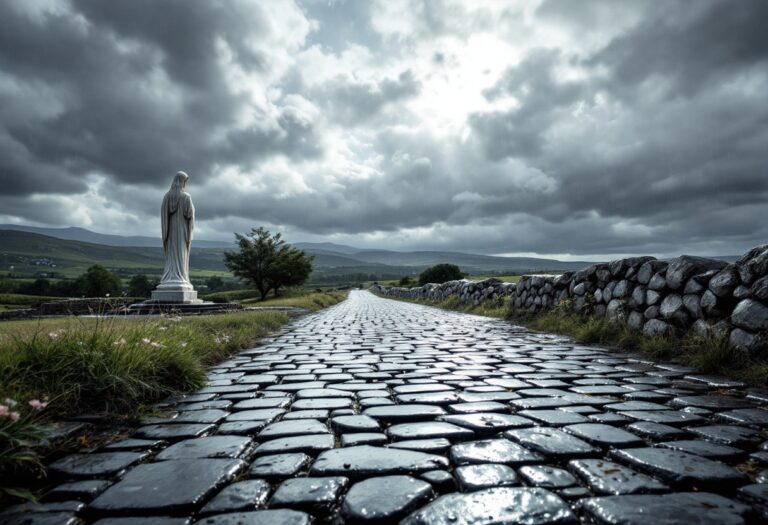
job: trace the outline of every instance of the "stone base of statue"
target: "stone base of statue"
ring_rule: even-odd
[[[114,313],[140,315],[167,314],[178,315],[200,315],[222,313],[240,310],[244,310],[243,306],[237,303],[217,303],[199,300],[194,303],[180,303],[162,302],[153,300],[149,300],[141,303],[132,304],[127,308]]]
[[[199,304],[204,302],[197,297],[197,292],[190,283],[176,282],[166,282],[158,285],[156,289],[152,291],[151,298],[151,302],[173,304]]]
[[[194,315],[216,313],[243,309],[242,305],[235,303],[216,303],[202,300],[197,297],[197,292],[189,282],[166,282],[160,284],[152,292],[150,300],[130,305],[125,312],[131,314],[153,314],[168,313],[184,315]]]
[[[151,300],[158,303],[181,304],[201,304],[203,301],[197,297],[197,291],[193,290],[192,291],[186,290],[156,290],[151,293]]]

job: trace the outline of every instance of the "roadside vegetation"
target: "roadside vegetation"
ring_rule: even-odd
[[[240,302],[245,306],[282,307],[290,307],[301,308],[316,311],[333,305],[344,300],[349,292],[341,290],[333,291],[325,291],[305,293],[299,290],[287,295],[275,298],[270,298],[262,301],[257,299],[247,299]]]
[[[288,314],[280,311],[252,310],[207,316],[115,317],[74,317],[0,322],[0,480],[0,501],[3,493],[14,498],[32,498],[29,489],[44,472],[40,456],[48,453],[44,439],[48,423],[79,414],[102,415],[105,423],[130,425],[151,411],[151,406],[160,399],[205,386],[206,368],[258,343],[262,339],[289,321]],[[293,290],[290,295],[256,303],[267,306],[293,306],[316,310],[338,303],[346,297],[346,291],[313,292]],[[14,487],[3,486],[14,479]]]
[[[704,336],[692,334],[650,337],[621,323],[587,314],[574,313],[564,306],[543,313],[525,314],[514,312],[508,299],[494,305],[461,303],[454,297],[441,301],[422,301],[391,297],[386,297],[390,299],[429,305],[445,309],[504,319],[535,331],[553,333],[569,336],[579,343],[605,346],[610,350],[637,353],[654,360],[672,362],[692,367],[701,373],[723,375],[757,386],[768,386],[768,361],[731,348],[726,337],[714,333]]]
[[[623,323],[588,315],[581,315],[559,307],[548,312],[531,315],[509,315],[507,319],[536,331],[556,333],[570,336],[580,343],[601,345],[620,351],[638,353],[654,360],[674,362],[689,366],[702,373],[728,376],[756,386],[768,386],[768,362],[757,358],[744,351],[737,350],[730,347],[727,335],[714,333],[699,335],[691,333],[677,335],[649,337]]]
[[[399,279],[377,280],[379,281],[366,280],[361,283],[361,287],[367,289],[376,282],[382,286],[387,287],[412,287],[419,286],[419,282],[418,276],[405,276]],[[523,274],[491,274],[473,275],[465,275],[462,278],[475,281],[480,281],[490,279],[495,279],[503,282],[512,283],[517,283]]]
[[[311,310],[317,310],[337,303],[345,299],[349,290],[332,288],[322,289],[291,288],[279,297],[273,297],[261,300],[259,291],[253,290],[235,290],[208,294],[201,296],[205,300],[221,303],[228,302],[237,302],[248,307],[267,307],[274,306],[303,308]]]
[[[386,296],[385,298],[399,301],[426,305],[448,310],[461,312],[489,317],[501,318],[503,319],[507,317],[509,313],[509,303],[506,301],[494,304],[484,304],[476,305],[469,303],[462,303],[454,296],[443,301],[427,300],[421,300],[398,297],[392,297]]]
[[[101,415],[113,424],[129,424],[146,412],[151,404],[165,397],[201,387],[206,383],[206,367],[257,344],[259,340],[290,320],[286,313],[271,311],[247,311],[212,316],[143,318],[73,318],[32,321],[7,321],[0,324],[0,480],[0,491],[14,497],[30,497],[30,493],[22,488],[4,486],[12,480],[33,480],[43,472],[40,457],[46,449],[42,439],[49,422],[84,413]]]
[[[99,412],[117,417],[137,415],[145,405],[165,396],[201,386],[205,379],[205,367],[226,358],[239,350],[254,346],[258,340],[288,321],[288,316],[281,312],[261,311],[247,311],[208,316],[144,318],[73,318],[15,321],[7,321],[0,324],[0,399],[49,399],[51,414],[57,417],[84,412]]]

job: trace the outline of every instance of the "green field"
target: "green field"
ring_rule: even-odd
[[[479,281],[491,278],[510,283],[517,283],[520,279],[521,275],[517,274],[511,274],[509,275],[471,275],[467,277],[468,280]],[[399,279],[392,280],[387,280],[373,281],[369,280],[362,283],[364,289],[370,287],[375,282],[376,282],[385,287],[399,286]],[[418,281],[418,276],[413,278],[415,283]]]
[[[276,298],[271,293],[264,301],[260,300],[260,294],[255,290],[245,289],[211,293],[202,296],[203,299],[218,302],[237,302],[247,306],[275,306],[304,308],[314,310],[322,308],[343,300],[348,292],[331,289],[318,289],[318,291],[311,291],[307,288],[300,288],[296,289],[289,289]]]
[[[39,296],[19,294],[4,293],[0,293],[0,311],[27,308],[31,307],[43,302],[61,300],[60,297]]]
[[[11,230],[0,230],[0,268],[16,277],[31,278],[38,277],[61,278],[76,278],[93,264],[101,264],[122,277],[128,277],[135,274],[145,274],[159,277],[164,263],[163,248],[143,247],[115,247],[69,240],[64,240],[46,236]],[[214,275],[231,276],[223,262],[223,249],[201,248],[192,251],[190,258],[190,277],[204,278]]]
[[[374,280],[395,281],[406,275],[414,277],[428,267],[440,263],[455,264],[472,275],[483,276],[498,274],[505,280],[510,276],[527,273],[539,273],[555,270],[574,270],[587,266],[588,262],[568,261],[522,257],[502,257],[452,252],[419,251],[413,252],[399,252],[384,250],[366,250],[325,243],[296,243],[314,258],[314,268],[308,283],[319,286],[353,285]],[[127,279],[136,274],[145,274],[151,277],[160,277],[164,259],[162,248],[149,246],[117,246],[53,237],[48,235],[10,229],[0,229],[0,274],[7,273],[14,279],[33,279],[38,278],[57,279],[77,277],[93,264],[99,264]],[[190,275],[195,285],[200,285],[206,277],[219,276],[231,282],[232,276],[222,261],[225,248],[193,246],[190,261]]]

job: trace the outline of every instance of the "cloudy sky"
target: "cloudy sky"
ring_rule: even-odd
[[[594,258],[624,254],[735,254],[768,240],[768,2],[760,0],[507,1],[367,0],[7,0],[0,2],[0,223],[84,227],[104,233],[159,235],[158,206],[176,170],[186,170],[198,215],[197,238],[226,239],[257,224],[283,231],[289,240],[328,241],[395,249],[448,249],[486,253],[533,254]]]

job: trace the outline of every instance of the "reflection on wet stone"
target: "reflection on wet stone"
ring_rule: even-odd
[[[476,525],[485,523],[568,524],[740,523],[766,521],[768,475],[768,394],[718,377],[697,375],[678,365],[649,362],[548,334],[536,334],[502,321],[382,299],[354,290],[346,302],[300,319],[263,343],[211,368],[209,385],[195,393],[167,399],[159,406],[166,412],[147,421],[134,435],[95,450],[67,455],[52,465],[53,483],[40,504],[23,515],[29,523],[180,525],[188,523],[282,525],[378,523]],[[22,516],[18,508],[0,516],[0,523]]]

